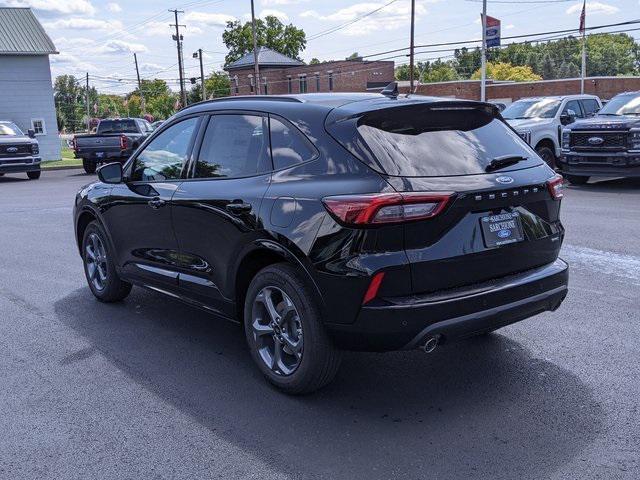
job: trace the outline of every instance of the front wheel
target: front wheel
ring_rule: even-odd
[[[585,185],[588,181],[590,177],[588,176],[587,176],[586,176],[564,175],[568,182],[574,185]]]
[[[27,175],[30,180],[35,180],[39,179],[41,175],[41,171],[39,170],[37,171],[33,171],[27,172]]]
[[[97,221],[93,221],[87,226],[83,236],[82,249],[82,255],[86,279],[93,294],[98,300],[108,303],[120,301],[127,297],[132,288],[131,284],[123,281],[119,278],[115,266],[112,253],[109,248],[106,235],[102,227]]]
[[[556,166],[556,159],[555,154],[552,149],[546,146],[540,146],[535,150],[538,154],[551,168],[555,170]]]
[[[84,169],[87,174],[93,174],[95,173],[97,168],[97,164],[94,162],[88,161],[90,160],[83,159],[82,163]]]
[[[334,347],[324,328],[316,299],[300,274],[293,267],[283,264],[277,264],[265,268],[256,275],[250,285],[246,297],[244,311],[244,325],[246,337],[251,354],[258,367],[268,380],[279,389],[290,394],[300,394],[309,393],[319,389],[332,381],[338,371],[341,360],[341,352]]]

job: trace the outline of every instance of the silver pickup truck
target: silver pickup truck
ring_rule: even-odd
[[[82,158],[84,170],[88,173],[95,173],[97,166],[102,163],[117,161],[124,163],[153,130],[150,124],[146,120],[138,118],[125,118],[121,119],[105,119],[100,121],[95,134],[74,136],[73,147],[75,158]]]
[[[33,130],[29,130],[26,136],[13,122],[7,121],[0,121],[0,177],[8,173],[26,173],[29,179],[36,179],[40,178],[41,172],[41,158],[39,154],[39,144],[35,138],[35,134]]]

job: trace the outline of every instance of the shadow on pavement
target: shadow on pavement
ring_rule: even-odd
[[[576,185],[568,184],[568,188],[572,190],[589,191],[608,193],[633,193],[640,194],[640,178],[596,178],[595,180],[591,179],[587,185]]]
[[[131,296],[122,304],[106,305],[95,301],[87,289],[78,290],[57,302],[54,309],[61,322],[78,332],[91,346],[62,359],[62,366],[83,361],[96,350],[136,382],[189,415],[206,428],[266,461],[281,472],[303,477],[338,478],[509,478],[545,478],[580,452],[598,435],[603,415],[590,390],[575,375],[550,362],[533,356],[524,346],[499,334],[448,345],[429,355],[417,351],[382,354],[348,353],[336,381],[320,392],[306,397],[286,397],[268,386],[250,360],[241,330],[235,325],[153,293],[134,288]]]

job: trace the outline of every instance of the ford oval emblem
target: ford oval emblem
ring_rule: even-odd
[[[600,145],[604,143],[604,139],[601,137],[597,137],[593,136],[595,137],[591,137],[587,140],[590,145]]]
[[[502,239],[505,239],[511,236],[511,231],[507,229],[504,229],[497,232],[497,236]]]
[[[500,176],[496,178],[496,180],[497,182],[503,184],[510,184],[514,182],[514,180],[512,177],[506,176]]]

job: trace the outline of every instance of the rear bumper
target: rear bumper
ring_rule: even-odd
[[[35,171],[40,170],[41,158],[29,156],[30,157],[24,157],[4,158],[0,159],[0,173],[17,173]]]
[[[80,158],[84,160],[97,163],[102,162],[113,161],[111,160],[120,161],[126,161],[132,153],[129,151],[123,151],[119,150],[115,151],[102,151],[103,155],[98,157],[98,151],[86,151],[74,152],[75,158]]]
[[[640,177],[640,152],[636,153],[622,152],[600,153],[587,152],[581,153],[573,153],[563,152],[559,165],[562,173],[570,175],[583,176],[604,176],[627,177]]]
[[[385,299],[376,305],[363,307],[356,321],[350,325],[327,325],[337,345],[347,349],[373,351],[385,351],[417,348],[429,337],[438,335],[441,342],[451,341],[520,321],[540,313],[557,309],[566,296],[568,289],[568,265],[559,259],[549,265],[481,284],[420,296]]]

